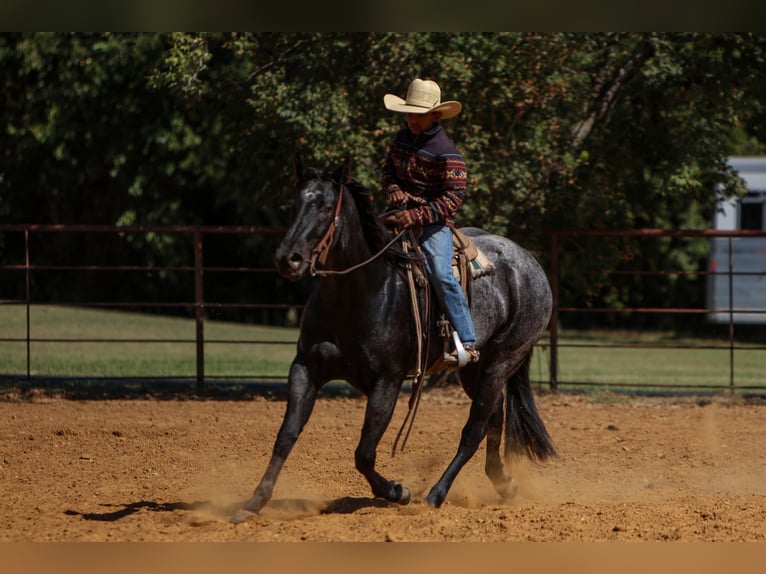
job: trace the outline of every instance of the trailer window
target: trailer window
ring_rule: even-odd
[[[740,229],[747,230],[764,230],[764,199],[760,193],[758,194],[748,194],[742,201],[740,215]]]

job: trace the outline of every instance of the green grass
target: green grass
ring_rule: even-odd
[[[126,312],[49,306],[32,306],[30,314],[30,334],[32,339],[58,339],[66,342],[32,341],[31,346],[31,371],[33,375],[46,376],[119,377],[195,377],[196,371],[195,320]],[[205,374],[210,377],[285,377],[294,354],[297,329],[244,325],[205,320]],[[0,310],[0,339],[26,339],[26,310],[23,306],[1,305]],[[26,342],[0,341],[0,374],[26,374]],[[249,341],[286,341],[286,344],[253,343]],[[224,343],[215,341],[247,341],[240,343]],[[146,342],[128,342],[139,339],[151,339]],[[105,340],[116,340],[112,342],[82,342]]]
[[[34,305],[31,309],[31,338],[36,339],[64,339],[68,342],[31,342],[31,373],[37,376],[96,377],[171,377],[194,378],[196,374],[195,323],[192,319],[172,318],[130,312]],[[623,388],[653,390],[665,387],[726,389],[729,384],[729,351],[725,340],[684,338],[665,332],[621,332],[592,330],[588,331],[560,331],[558,380],[561,388],[568,388],[568,383],[589,383],[589,387],[597,389]],[[205,375],[212,379],[285,379],[294,354],[297,329],[245,325],[205,320]],[[0,375],[26,375],[26,308],[18,305],[0,305]],[[738,343],[742,348],[734,352],[735,386],[766,388],[766,351],[759,345]],[[546,387],[549,380],[550,350],[544,346],[537,349],[531,367],[531,378]],[[599,348],[567,345],[592,345],[596,344],[666,345],[666,348]],[[677,345],[721,347],[714,349],[677,349]],[[119,340],[115,342],[82,342],[103,339]],[[132,339],[154,339],[149,342],[126,342]],[[283,344],[256,343],[251,341],[287,342]],[[232,343],[221,341],[250,341]]]
[[[727,340],[701,339],[679,336],[665,332],[632,332],[594,330],[585,332],[570,331],[559,334],[558,380],[566,387],[566,382],[586,382],[598,388],[621,387],[647,390],[674,387],[694,389],[703,388],[727,389],[730,384],[730,352]],[[734,387],[757,387],[766,390],[766,350],[762,344],[736,342],[734,353]],[[615,345],[634,345],[634,348],[594,348],[596,344]],[[544,353],[547,367],[549,355],[546,349]],[[541,376],[548,377],[547,370]],[[676,348],[685,346],[698,348]]]

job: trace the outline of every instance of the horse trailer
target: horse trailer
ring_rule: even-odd
[[[726,324],[732,322],[736,324],[766,324],[766,235],[736,236],[716,236],[711,239],[707,286],[707,306],[710,322]],[[729,163],[744,181],[747,188],[746,195],[720,202],[713,219],[713,229],[721,231],[735,231],[744,230],[763,231],[766,227],[766,157],[730,157]]]

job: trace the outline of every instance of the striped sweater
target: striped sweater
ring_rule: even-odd
[[[439,224],[455,225],[455,213],[464,200],[467,180],[466,164],[462,155],[456,148],[440,124],[436,123],[432,128],[416,136],[406,127],[398,132],[388,152],[383,172],[382,187],[388,198],[395,190],[400,190],[408,194],[409,200],[405,206],[413,220],[422,225]]]

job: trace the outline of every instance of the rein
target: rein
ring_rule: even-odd
[[[318,259],[320,265],[324,265],[329,254],[335,231],[340,226],[340,215],[342,204],[344,187],[342,183],[339,186],[339,193],[334,212],[334,217],[324,234],[313,250],[310,260],[310,272],[312,276],[322,276],[345,275],[365,266],[377,259],[384,253],[404,234],[406,230],[401,231],[379,251],[364,261],[342,270],[335,270],[317,269],[316,265]]]
[[[429,323],[430,295],[430,288],[425,288],[424,293],[425,299],[421,318],[421,309],[418,301],[412,262],[407,262],[407,270],[408,286],[415,325],[417,345],[417,370],[412,381],[412,391],[409,401],[409,410],[396,436],[392,449],[392,456],[395,456],[399,442],[406,428],[406,432],[401,443],[401,452],[404,450],[414,423],[422,392],[424,379],[427,369],[427,350],[429,346],[430,334]],[[415,251],[420,252],[415,235],[410,231],[411,246]],[[406,252],[409,242],[404,240],[403,245]]]

